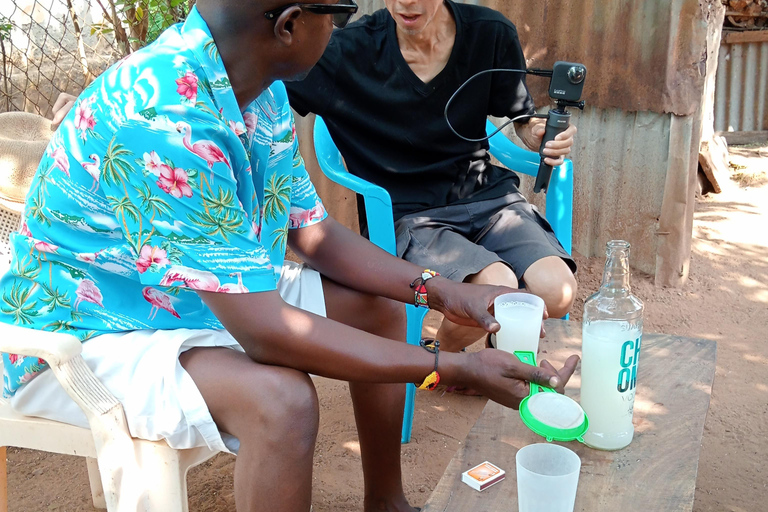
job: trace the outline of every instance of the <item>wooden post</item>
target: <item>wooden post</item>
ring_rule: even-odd
[[[0,512],[8,512],[7,478],[6,447],[0,447]]]

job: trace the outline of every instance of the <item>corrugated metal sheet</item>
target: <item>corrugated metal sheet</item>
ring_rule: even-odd
[[[583,96],[589,104],[604,108],[620,108],[626,111],[670,112],[679,115],[694,115],[701,101],[706,69],[706,45],[707,25],[722,9],[721,0],[550,0],[528,1],[490,0],[480,2],[504,13],[518,28],[530,67],[548,67],[556,60],[584,62],[590,73]],[[543,85],[532,83],[532,89],[540,93]],[[536,102],[546,101],[546,96],[539,95]]]
[[[716,86],[715,115],[715,131],[757,131],[768,130],[768,42],[722,44],[720,50]]]
[[[540,0],[534,1],[481,0],[462,2],[488,6],[501,12],[517,25],[529,67],[548,67],[556,60],[583,62],[590,72],[583,99],[594,106],[632,111],[670,112],[679,115],[694,115],[700,103],[704,84],[707,24],[715,17],[715,11],[722,8],[719,0],[608,0]],[[546,80],[530,80],[530,87],[539,105],[547,102]],[[383,0],[360,0],[360,13],[369,13],[384,6]]]

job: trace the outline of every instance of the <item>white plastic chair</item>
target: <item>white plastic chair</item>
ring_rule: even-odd
[[[0,323],[0,351],[43,358],[49,365],[60,384],[85,413],[91,429],[86,429],[48,420],[20,415],[12,410],[8,402],[0,403],[0,512],[7,512],[7,486],[6,447],[11,446],[86,457],[94,507],[114,512],[142,511],[165,512],[184,512],[188,511],[186,477],[188,469],[212,457],[216,453],[206,448],[179,450],[172,449],[163,441],[153,442],[132,438],[129,433],[122,405],[103,385],[88,368],[81,355],[82,343],[72,335],[39,331]]]

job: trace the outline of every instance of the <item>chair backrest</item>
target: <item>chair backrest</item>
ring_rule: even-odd
[[[9,240],[10,234],[18,230],[21,220],[21,215],[17,213],[0,206],[0,276],[4,273],[10,265],[11,256],[10,249],[10,242]]]

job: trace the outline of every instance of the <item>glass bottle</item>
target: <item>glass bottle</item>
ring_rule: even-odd
[[[591,447],[606,450],[618,450],[630,444],[634,431],[632,420],[637,378],[637,371],[642,337],[643,303],[631,293],[630,284],[629,253],[630,245],[627,241],[614,240],[607,243],[606,253],[607,257],[600,289],[585,301],[583,317],[581,379],[581,404],[589,419],[590,425],[584,437],[584,443]]]

